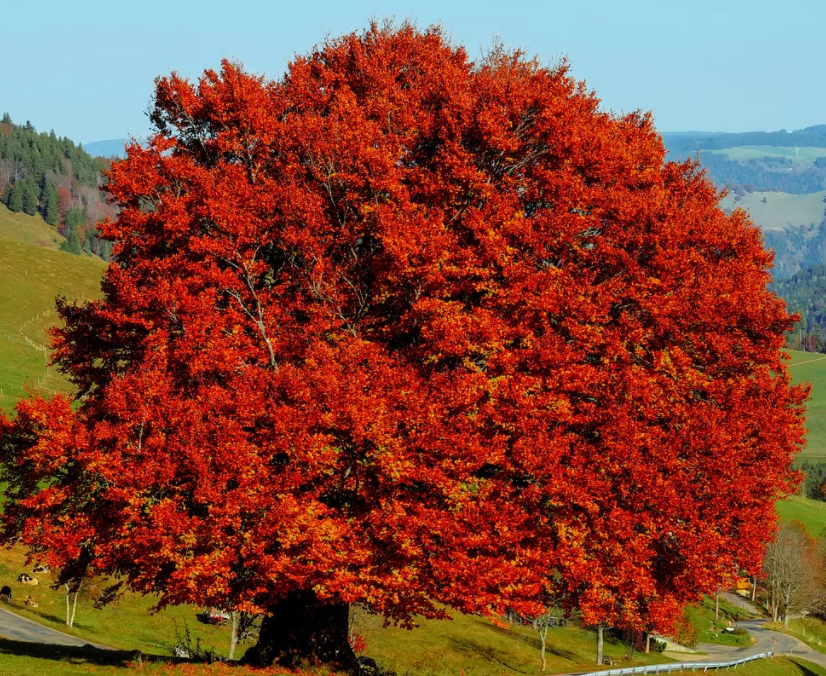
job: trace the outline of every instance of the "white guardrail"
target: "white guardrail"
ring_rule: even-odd
[[[774,653],[770,651],[733,661],[725,662],[704,662],[668,663],[615,669],[601,670],[577,674],[577,676],[628,676],[636,674],[662,674],[683,671],[706,671],[724,668],[736,667],[754,660],[772,657]]]

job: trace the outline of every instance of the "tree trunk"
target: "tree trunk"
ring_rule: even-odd
[[[545,673],[546,667],[546,637],[544,634],[540,634],[541,638],[541,671]]]
[[[350,670],[358,665],[358,660],[348,640],[349,606],[342,602],[326,602],[318,599],[313,591],[303,590],[291,594],[272,605],[263,619],[260,629],[258,643],[245,653],[242,663],[254,666],[265,667],[276,663],[283,667],[294,668],[303,663],[328,666],[334,669]]]
[[[645,653],[648,654],[650,653],[650,641],[651,635],[650,637],[650,632],[646,632],[646,634]]]
[[[719,619],[719,591],[717,591],[715,595],[715,620],[718,621]]]
[[[82,584],[82,580],[80,580],[76,588],[74,596],[71,616],[71,620],[69,624],[70,627],[73,627],[76,612],[77,604],[78,597],[81,589]]]
[[[64,585],[66,592],[66,625],[71,627],[70,622],[70,589],[68,584]]]
[[[235,654],[238,638],[239,613],[236,611],[231,611],[231,640],[228,660],[235,660]]]
[[[757,580],[755,576],[752,580],[751,602],[754,603],[756,599],[756,594]]]
[[[602,666],[604,659],[604,625],[600,623],[597,627],[597,664]]]

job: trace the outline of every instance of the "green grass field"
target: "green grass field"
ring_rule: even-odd
[[[107,647],[126,650],[140,650],[148,654],[171,655],[179,634],[183,635],[187,626],[195,640],[199,638],[204,648],[211,649],[220,656],[226,657],[229,649],[230,630],[226,627],[209,626],[197,621],[196,614],[199,609],[191,606],[170,607],[154,614],[149,611],[155,603],[155,598],[127,594],[116,602],[101,609],[94,608],[94,599],[103,586],[101,582],[89,585],[79,596],[74,626],[71,630],[65,625],[66,609],[64,588],[52,589],[54,581],[50,574],[35,574],[40,584],[32,588],[16,581],[20,573],[32,571],[25,563],[25,552],[20,546],[12,549],[0,549],[0,586],[9,585],[13,591],[13,604],[3,606],[15,612],[53,628]],[[39,604],[37,608],[27,607],[24,602],[28,594]]]
[[[802,522],[813,536],[819,536],[826,526],[826,503],[809,499],[794,495],[776,503],[776,509],[781,518],[786,522],[797,521]]]
[[[49,225],[39,216],[30,216],[26,214],[12,212],[0,203],[0,237],[38,246],[54,249],[58,249],[65,239],[56,229]]]
[[[777,157],[790,159],[799,164],[805,165],[810,164],[817,158],[826,156],[826,148],[816,147],[791,147],[773,146],[754,145],[704,151],[724,155],[729,159],[735,161],[740,161],[770,157]]]
[[[811,399],[807,404],[807,444],[799,456],[801,459],[810,458],[826,458],[826,355],[796,351],[789,351],[791,358],[788,363],[791,375],[797,383],[808,382],[812,385]]]
[[[809,661],[798,658],[784,657],[773,657],[775,658],[757,660],[738,667],[734,672],[740,676],[826,676],[826,669]]]
[[[720,205],[726,209],[732,209],[738,207],[744,208],[748,212],[755,223],[764,229],[782,229],[790,225],[816,225],[823,221],[826,204],[822,201],[826,195],[826,190],[821,192],[799,195],[780,192],[757,192],[747,193],[740,201],[735,201],[733,193],[729,193],[721,200]]]
[[[101,260],[48,249],[5,238],[0,236],[0,409],[9,410],[17,399],[25,394],[26,387],[39,388],[45,391],[63,391],[68,388],[66,383],[55,369],[46,369],[46,353],[44,349],[48,342],[47,329],[59,320],[54,309],[55,298],[59,295],[78,300],[92,299],[98,295],[100,279],[105,266]]]
[[[702,618],[702,622],[699,642],[740,647],[752,645],[753,640],[749,633],[741,629],[736,633],[729,633],[722,630],[728,626],[728,621],[739,622],[756,617],[748,612],[735,606],[727,601],[722,596],[719,600],[719,620],[715,620],[715,602],[713,597],[705,596],[699,607]]]
[[[790,620],[788,629],[783,630],[787,633],[795,636],[817,651],[822,653],[826,653],[826,622],[814,617],[807,617],[803,618],[794,618]]]

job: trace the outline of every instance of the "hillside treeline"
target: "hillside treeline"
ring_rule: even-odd
[[[824,339],[826,339],[826,265],[818,264],[804,269],[787,279],[776,280],[773,284],[774,291],[786,301],[790,311],[798,313],[801,317],[794,330],[787,338],[788,347],[813,352],[824,352]]]
[[[787,279],[810,267],[819,265],[826,264],[826,220],[815,226],[789,226],[781,230],[763,230],[763,235],[766,248],[773,250],[775,254],[774,267],[772,273],[776,280]]]
[[[806,194],[822,191],[826,186],[826,164],[821,157],[813,165],[800,165],[787,158],[769,156],[755,159],[735,161],[722,154],[703,151],[700,155],[701,166],[706,169],[710,177],[720,189],[738,185],[750,185],[761,191],[776,191],[797,194]]]
[[[95,224],[107,215],[113,215],[115,208],[103,200],[100,190],[109,161],[102,158],[92,157],[70,139],[56,136],[54,132],[40,133],[28,122],[23,125],[15,125],[6,113],[0,123],[0,199],[12,212],[23,212],[31,215],[40,214],[46,222],[57,228],[66,239],[61,248],[75,254],[96,255],[108,260],[111,252],[111,244],[97,238]]]

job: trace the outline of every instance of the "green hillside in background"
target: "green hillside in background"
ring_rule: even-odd
[[[95,298],[99,293],[99,284],[105,265],[100,259],[72,254],[26,243],[27,239],[35,242],[43,233],[38,223],[29,228],[22,227],[17,231],[19,241],[0,236],[0,409],[9,410],[17,399],[24,395],[27,387],[50,392],[66,391],[70,387],[55,369],[46,367],[48,335],[47,329],[59,321],[54,308],[56,296],[63,296],[72,300],[86,300]],[[4,219],[0,218],[0,234],[7,233]]]
[[[826,529],[826,502],[818,501],[794,495],[776,503],[776,509],[782,520],[786,522],[799,521],[804,524],[812,536],[817,537]]]
[[[29,215],[23,212],[12,212],[0,202],[0,238],[11,240],[53,249],[59,249],[60,245],[65,241],[65,237],[59,233],[57,229],[49,225],[38,215]]]
[[[721,206],[726,209],[740,207],[748,211],[753,221],[763,229],[781,229],[791,226],[817,226],[824,218],[826,191],[804,194],[791,194],[782,192],[762,191],[749,192],[739,198],[731,191],[721,202]]]
[[[811,399],[807,404],[807,445],[799,456],[803,458],[821,458],[826,459],[826,355],[792,350],[789,364],[790,372],[796,383],[809,382],[812,386]]]

